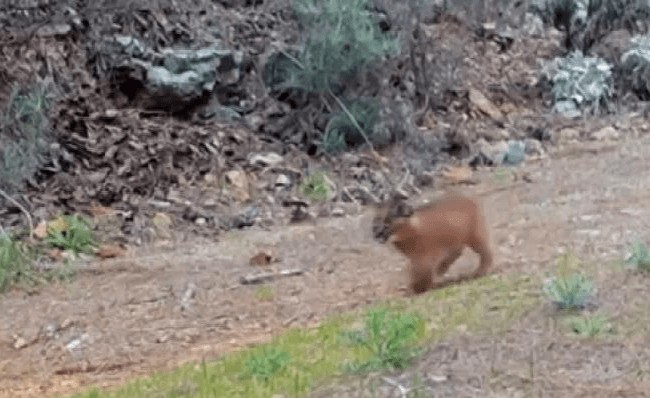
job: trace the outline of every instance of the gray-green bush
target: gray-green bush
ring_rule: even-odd
[[[554,110],[568,116],[579,116],[582,111],[588,111],[592,113],[598,113],[602,106],[606,106],[612,94],[612,66],[602,59],[597,57],[586,57],[579,51],[575,51],[565,57],[559,57],[547,62],[542,69],[542,78],[550,83],[552,96],[554,101]]]
[[[645,99],[650,98],[650,36],[635,36],[630,41],[630,45],[627,51],[622,54],[620,66],[624,80],[629,88]]]
[[[10,192],[20,189],[25,181],[33,177],[43,162],[49,147],[50,132],[49,117],[48,113],[50,104],[46,85],[36,85],[29,88],[15,86],[4,110],[0,111],[0,189]]]

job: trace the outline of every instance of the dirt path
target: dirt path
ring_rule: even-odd
[[[278,228],[271,231],[232,232],[218,242],[193,242],[166,254],[152,249],[136,257],[93,265],[95,272],[83,272],[69,285],[49,286],[33,297],[15,291],[0,299],[0,396],[32,396],[73,391],[87,384],[112,385],[131,377],[205,357],[209,358],[250,343],[264,341],[287,327],[313,325],[327,315],[365,305],[390,295],[401,295],[403,259],[388,248],[371,241],[368,213],[359,216],[322,220],[317,223]],[[513,183],[488,173],[481,175],[481,183],[465,190],[480,194],[493,232],[498,272],[540,272],[565,248],[597,256],[623,253],[624,247],[646,231],[650,220],[650,175],[647,164],[650,153],[650,137],[604,146],[596,153],[575,153],[523,166],[515,171],[529,173],[534,182],[513,185],[506,189],[496,189]],[[302,268],[306,274],[266,284],[271,289],[241,285],[238,278],[255,270],[247,261],[260,250],[270,250],[280,258],[277,269]],[[468,253],[459,261],[457,269],[473,266],[474,256]],[[188,291],[196,292],[191,300],[183,300]],[[26,346],[16,350],[16,342]]]

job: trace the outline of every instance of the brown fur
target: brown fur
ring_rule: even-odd
[[[395,198],[377,209],[372,226],[374,239],[383,242],[389,242],[410,260],[410,286],[414,293],[421,293],[432,288],[439,283],[454,261],[460,257],[465,246],[469,247],[480,256],[480,264],[473,277],[479,277],[485,275],[491,267],[493,262],[486,225],[481,209],[475,200],[458,194],[451,194],[443,197],[433,203],[415,209]]]

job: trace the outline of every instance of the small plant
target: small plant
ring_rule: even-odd
[[[274,297],[274,293],[272,288],[270,286],[264,285],[265,286],[261,286],[256,289],[255,294],[256,298],[260,301],[272,301]]]
[[[246,368],[249,376],[260,379],[266,383],[276,374],[287,368],[290,362],[289,354],[285,351],[274,347],[264,347],[249,356],[245,363]]]
[[[574,333],[582,337],[595,337],[603,333],[612,332],[612,327],[605,316],[601,315],[594,315],[592,316],[575,317],[570,320],[571,329]]]
[[[601,105],[606,105],[612,93],[611,81],[612,74],[610,65],[602,59],[595,57],[584,57],[580,51],[575,51],[565,57],[560,57],[546,63],[542,71],[542,75],[552,86],[551,90],[554,102],[555,111],[571,117],[580,116],[580,109],[586,107],[594,113],[598,112]]]
[[[562,275],[551,278],[545,281],[543,289],[548,298],[561,309],[583,309],[594,293],[594,289],[591,281],[583,274],[577,272],[569,275]]]
[[[638,270],[645,271],[650,271],[650,251],[645,243],[639,241],[632,245],[631,251],[629,255],[625,260],[626,265]]]
[[[424,322],[422,318],[416,314],[394,314],[384,308],[369,310],[365,322],[365,328],[361,330],[348,331],[345,336],[352,344],[364,346],[372,353],[372,358],[365,362],[348,365],[351,371],[376,370],[381,368],[400,369],[405,368],[411,359],[418,355],[420,350],[411,346],[413,342],[417,340],[418,336],[423,332]]]
[[[325,201],[329,198],[330,194],[330,186],[328,182],[327,178],[324,173],[318,172],[311,175],[304,180],[300,187],[300,189],[303,195],[311,200],[320,201]]]
[[[27,248],[20,242],[13,239],[8,234],[0,234],[0,292],[5,291],[8,287],[26,279],[29,280],[34,280],[33,272],[31,269],[31,258]]]
[[[77,214],[70,216],[63,216],[48,224],[47,236],[45,242],[49,245],[60,249],[69,251],[75,254],[83,253],[90,254],[97,247],[97,243],[94,239],[92,231],[89,222]]]

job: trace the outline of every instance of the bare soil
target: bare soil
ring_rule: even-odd
[[[203,358],[210,359],[248,344],[262,342],[288,327],[313,325],[326,316],[392,296],[402,295],[404,259],[387,247],[374,243],[370,237],[369,212],[354,216],[320,220],[314,223],[263,230],[231,231],[218,242],[195,240],[171,249],[153,248],[133,253],[127,257],[88,265],[68,284],[48,286],[32,296],[15,290],[0,299],[0,395],[10,397],[44,395],[77,391],[90,384],[111,386],[133,377]],[[573,150],[508,171],[521,177],[513,182],[510,174],[479,173],[479,184],[461,189],[478,195],[484,205],[496,252],[496,272],[522,272],[536,274],[549,270],[558,254],[566,248],[592,259],[623,255],[626,246],[646,232],[649,221],[647,158],[650,154],[650,137],[629,137],[620,143],[594,143],[589,151]],[[274,293],[271,301],[263,301],[257,286],[240,284],[239,277],[261,270],[248,264],[249,258],[264,249],[280,259],[269,267],[277,269],[301,268],[306,272],[301,276],[283,278],[268,284]],[[451,272],[464,272],[475,265],[475,256],[466,252]],[[503,335],[499,337],[505,351],[501,355],[515,361],[519,357],[507,355],[508,347],[524,337],[516,335],[513,342]],[[482,344],[493,347],[489,340],[475,346],[462,342],[449,343],[481,351]],[[196,292],[192,299],[183,299],[188,290]],[[576,362],[583,355],[576,351]]]

